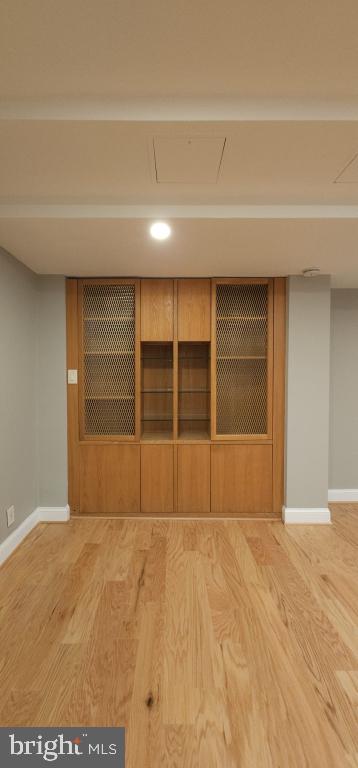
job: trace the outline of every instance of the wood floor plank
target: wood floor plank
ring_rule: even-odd
[[[308,761],[307,750],[310,749],[310,764],[314,766],[324,764],[333,768],[336,765],[340,739],[327,715],[325,708],[326,701],[321,704],[316,689],[311,684],[304,665],[297,654],[297,649],[285,623],[281,620],[274,601],[265,586],[259,570],[254,584],[248,579],[242,580],[241,564],[236,560],[236,567],[230,548],[235,552],[235,543],[222,542],[222,557],[224,564],[224,572],[235,599],[251,613],[251,621],[247,620],[243,629],[249,641],[249,633],[256,621],[255,640],[262,634],[261,661],[270,656],[271,675],[266,667],[266,673],[271,681],[271,690],[276,692],[278,706],[274,708],[279,713],[283,703],[288,716],[285,726],[290,735],[285,746],[291,750],[286,753],[277,751],[277,741],[272,739],[274,719],[271,714],[272,723],[267,732],[267,739],[271,749],[274,763],[281,761],[290,765],[301,765]],[[255,654],[254,641],[251,636],[251,656]],[[235,536],[243,538],[238,528]],[[255,667],[256,671],[260,663],[258,659]],[[284,725],[284,720],[280,725],[280,730]]]
[[[358,505],[334,505],[332,526],[283,526],[277,523],[250,521],[109,520],[73,518],[68,524],[40,524],[0,570],[0,725],[125,725],[127,729],[127,768],[321,768],[357,768],[358,750]]]
[[[358,630],[356,610],[350,611],[350,602],[347,608],[346,603],[344,593],[342,602],[335,589],[331,590],[329,580],[322,578],[321,570],[310,555],[310,546],[307,547],[307,551],[302,549],[298,542],[293,538],[291,533],[287,536],[285,529],[276,526],[274,534],[289,555],[290,560],[305,583],[307,588],[318,604],[322,606],[323,611],[353,655],[356,663],[358,664]],[[357,584],[353,573],[349,583],[351,589],[357,590]]]

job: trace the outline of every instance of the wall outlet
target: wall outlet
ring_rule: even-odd
[[[7,526],[10,527],[15,521],[15,508],[12,504],[6,511],[7,521]]]

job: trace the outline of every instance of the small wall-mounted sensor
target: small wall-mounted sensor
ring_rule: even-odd
[[[307,268],[303,270],[302,271],[302,275],[305,277],[315,277],[319,275],[320,274],[320,270],[319,268],[311,267],[312,268]]]

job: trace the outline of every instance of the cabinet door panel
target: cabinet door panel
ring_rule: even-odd
[[[80,509],[83,514],[113,515],[118,514],[138,514],[140,510],[140,445],[106,445],[102,444],[92,445],[80,445]]]
[[[235,513],[251,514],[272,513],[272,445],[211,445],[211,511],[219,515]]]
[[[174,316],[174,284],[173,280],[167,279],[143,279],[141,282],[141,341],[173,341]]]
[[[173,493],[174,485],[174,450],[172,445],[153,445],[141,445],[141,510],[143,514],[169,514],[173,513],[174,505]]]
[[[178,282],[178,341],[210,341],[211,333],[211,283],[210,279],[180,279]]]
[[[185,514],[206,514],[210,512],[210,445],[178,445],[178,512]]]

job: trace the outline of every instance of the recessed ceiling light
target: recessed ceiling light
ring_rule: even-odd
[[[166,222],[158,221],[152,224],[150,228],[150,233],[153,238],[159,240],[164,240],[168,238],[171,234],[171,228]]]

